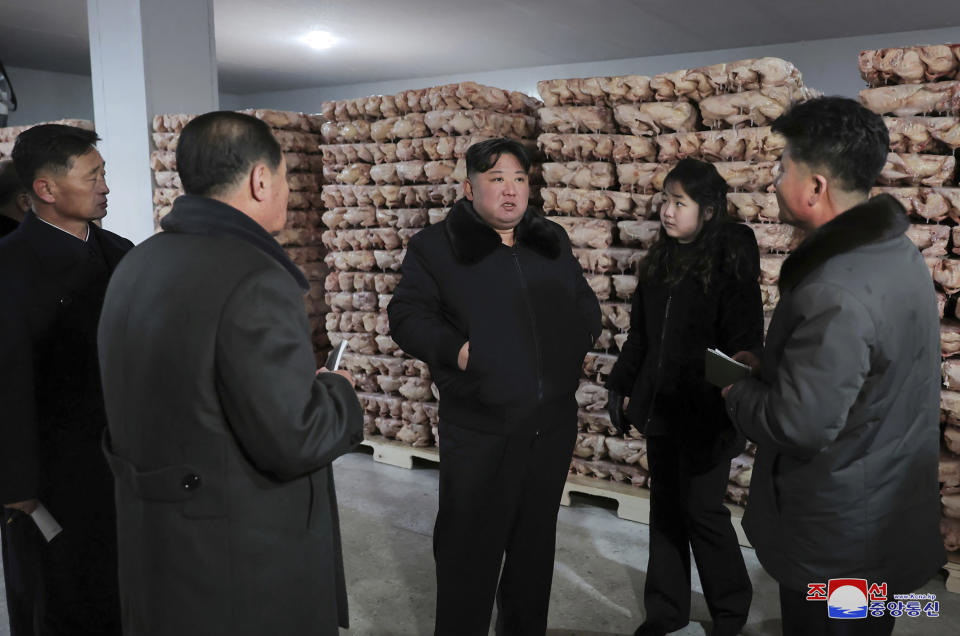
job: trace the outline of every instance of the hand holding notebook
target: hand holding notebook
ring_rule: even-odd
[[[705,379],[712,384],[721,388],[725,387],[751,375],[751,367],[735,360],[717,349],[706,349],[705,354]]]

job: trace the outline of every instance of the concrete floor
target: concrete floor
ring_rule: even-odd
[[[426,462],[410,471],[376,463],[369,455],[359,451],[336,460],[335,468],[340,507],[352,628],[342,634],[381,636],[416,636],[432,634],[435,590],[431,537],[437,506],[438,470]],[[573,505],[560,511],[556,562],[548,631],[551,636],[600,636],[630,634],[643,619],[641,600],[648,543],[648,526],[618,519],[612,505],[606,500],[573,494]],[[776,583],[762,570],[752,550],[744,548],[744,555],[755,589],[749,622],[742,634],[753,636],[774,636],[781,633]],[[942,574],[924,586],[921,591],[936,594],[941,606],[941,617],[898,618],[895,635],[954,636],[960,632],[960,595],[946,592]],[[694,576],[692,622],[677,634],[689,636],[709,633],[709,616],[696,576]],[[0,589],[0,636],[9,636],[5,600]]]

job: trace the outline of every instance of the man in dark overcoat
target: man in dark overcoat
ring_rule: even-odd
[[[41,125],[23,132],[14,144],[13,159],[18,175],[30,196],[34,212],[27,212],[19,228],[0,241],[0,361],[0,391],[3,417],[0,421],[0,499],[3,503],[9,574],[16,589],[10,607],[14,634],[120,634],[113,481],[99,444],[106,423],[97,358],[96,329],[110,273],[133,244],[93,223],[106,215],[108,191],[103,159],[94,146],[98,138],[93,132],[63,125]],[[41,537],[30,515],[46,509],[63,530],[48,543]]]
[[[544,634],[553,572],[557,512],[577,433],[576,391],[584,357],[601,331],[599,302],[586,281],[564,230],[528,205],[530,161],[523,146],[510,139],[492,139],[470,146],[466,156],[465,197],[456,203],[445,220],[420,232],[411,241],[402,268],[402,277],[388,308],[392,336],[405,351],[427,362],[440,394],[440,504],[433,537],[438,589],[436,634],[487,634],[495,595],[498,603],[497,631],[501,634]]]
[[[852,586],[826,601],[810,600],[809,584],[827,584],[830,579],[864,579],[891,602],[926,583],[947,560],[939,530],[940,506],[938,463],[940,440],[940,329],[933,283],[921,253],[905,233],[910,224],[902,205],[890,195],[868,196],[887,159],[889,136],[883,119],[852,100],[832,96],[797,104],[771,126],[787,139],[776,187],[781,219],[807,231],[806,238],[783,263],[779,278],[780,299],[771,321],[761,362],[754,354],[737,354],[760,373],[724,389],[730,419],[758,446],[743,525],[762,565],[779,583],[784,635],[883,636],[893,632],[896,614]],[[827,605],[851,609],[840,618],[830,618]]]
[[[132,251],[115,274],[108,289],[99,331],[100,357],[109,425],[105,449],[116,479],[121,593],[124,635],[333,636],[347,623],[347,607],[332,462],[362,440],[362,410],[348,373],[317,372],[303,296],[308,282],[270,233],[284,228],[289,190],[280,146],[263,121],[235,112],[211,112],[193,119],[182,131],[177,151],[177,166],[185,192],[161,223],[163,230]]]
[[[22,221],[25,215],[31,208],[28,192],[19,179],[12,161],[8,159],[0,162],[0,238],[14,231]]]
[[[17,558],[8,552],[6,523],[0,523],[0,550],[3,562],[4,580],[8,611],[8,616],[11,628],[11,636],[29,636],[32,632],[32,597],[25,596],[24,591],[32,587],[27,580],[23,580],[25,573],[18,567]],[[12,160],[0,161],[0,238],[13,232],[19,225],[25,215],[31,208],[28,194],[19,179]],[[30,623],[28,627],[23,626],[25,622]]]

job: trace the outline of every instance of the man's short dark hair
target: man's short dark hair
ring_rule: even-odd
[[[773,131],[782,134],[788,141],[792,159],[812,167],[825,169],[840,188],[846,191],[868,192],[875,183],[886,161],[889,145],[889,134],[882,118],[851,99],[840,97],[824,97],[797,104],[771,124]]]
[[[184,190],[188,194],[204,196],[217,196],[229,190],[248,174],[255,163],[263,162],[273,171],[277,170],[282,160],[282,149],[265,122],[249,115],[228,111],[215,111],[196,117],[185,126],[179,139],[176,154],[177,167]]]
[[[0,161],[0,208],[5,207],[19,195],[26,193],[26,190],[20,181],[15,168],[11,160]]]
[[[495,138],[476,143],[470,146],[466,153],[466,169],[468,178],[491,169],[504,153],[513,155],[521,165],[525,173],[529,173],[531,166],[531,161],[524,146],[515,140],[507,138]]]
[[[100,138],[94,131],[60,124],[42,124],[28,129],[17,136],[12,153],[12,159],[21,183],[28,192],[32,192],[34,181],[39,173],[45,170],[60,174],[70,171],[75,157],[81,156],[89,152]]]

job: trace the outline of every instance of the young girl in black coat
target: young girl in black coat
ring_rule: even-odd
[[[717,348],[729,355],[742,350],[758,351],[762,343],[763,316],[759,283],[759,251],[752,230],[731,220],[727,213],[727,184],[712,164],[685,158],[668,174],[664,186],[666,200],[660,212],[660,236],[639,267],[639,283],[633,297],[630,332],[607,382],[610,420],[622,435],[632,428],[646,436],[651,493],[649,562],[644,592],[645,620],[635,635],[665,634],[682,628],[690,621],[690,548],[697,563],[704,595],[713,620],[712,636],[737,634],[746,622],[753,591],[728,510],[723,504],[731,458],[742,451],[743,443],[726,416],[720,390],[704,380],[704,357],[706,348]]]

